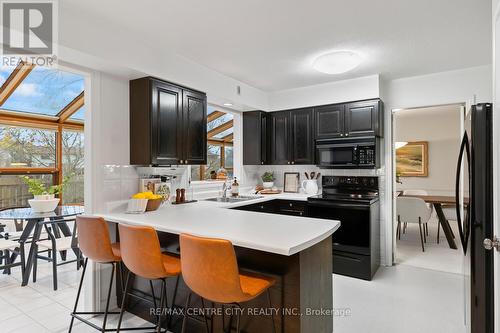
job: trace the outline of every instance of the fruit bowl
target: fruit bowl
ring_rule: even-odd
[[[42,213],[51,212],[55,210],[60,200],[59,198],[54,198],[56,199],[32,199],[28,200],[28,202],[33,212],[40,213]]]
[[[158,198],[160,199],[149,199],[146,207],[146,211],[154,211],[158,209],[161,205],[163,200],[163,198]]]

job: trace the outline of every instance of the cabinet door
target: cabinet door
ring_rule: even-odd
[[[151,86],[152,103],[151,106],[151,163],[155,165],[162,165],[177,164],[182,157],[181,129],[182,119],[182,90],[178,87],[157,81],[152,81]]]
[[[263,165],[268,163],[267,152],[267,144],[268,140],[267,135],[267,117],[266,112],[258,111],[243,112],[243,165]]]
[[[290,124],[289,117],[290,113],[287,111],[282,111],[278,112],[272,112],[270,115],[271,128],[270,131],[270,163],[278,165],[290,164],[289,148],[290,146]]]
[[[183,127],[184,133],[183,148],[184,156],[182,164],[194,164],[192,165],[206,164],[207,160],[207,124],[206,95],[201,93],[187,90],[183,90]]]
[[[364,101],[360,102],[356,102],[347,104],[345,114],[345,132],[346,136],[370,136],[379,135],[379,125],[380,127],[379,114],[380,110],[379,105],[379,101]]]
[[[291,164],[314,164],[314,149],[313,126],[313,114],[312,109],[304,109],[300,110],[290,111],[291,137],[291,144],[290,148],[291,154]]]
[[[339,137],[343,136],[344,132],[344,105],[340,104],[335,105],[331,105],[323,106],[315,108],[315,139],[327,139]]]

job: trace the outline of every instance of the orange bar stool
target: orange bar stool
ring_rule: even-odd
[[[102,332],[117,331],[113,328],[106,328],[108,314],[118,314],[121,312],[110,312],[109,307],[112,287],[115,271],[121,272],[118,266],[121,264],[120,247],[120,243],[111,243],[108,227],[104,219],[99,217],[81,216],[76,216],[76,230],[78,230],[78,237],[79,247],[85,258],[80,282],[73,311],[69,330],[71,333],[75,318],[88,325]],[[77,308],[83,283],[87,265],[89,259],[97,263],[104,264],[111,264],[112,268],[105,310],[104,312],[77,312]],[[104,315],[102,328],[80,316],[83,315]],[[137,328],[126,328],[123,330],[137,330]]]
[[[179,277],[181,273],[181,264],[180,259],[172,255],[164,254],[161,252],[160,243],[156,231],[150,227],[143,227],[120,224],[119,229],[121,256],[124,263],[129,270],[126,280],[124,294],[121,307],[120,316],[118,323],[117,332],[119,332],[130,285],[130,272],[147,280],[161,280],[160,306],[160,310],[168,307],[167,298],[167,287],[166,278],[177,277],[171,308],[174,306],[177,286]],[[157,332],[161,332],[162,321],[160,317],[156,328]]]
[[[185,282],[192,291],[204,299],[217,303],[234,305],[240,307],[240,303],[252,300],[267,291],[268,303],[271,308],[269,288],[275,284],[275,279],[266,276],[239,272],[236,256],[232,243],[227,240],[198,237],[186,234],[180,234],[180,240],[182,275]],[[240,311],[237,311],[236,330],[240,333]],[[187,318],[185,314],[181,332],[185,333]],[[272,314],[272,332],[276,333],[274,317]],[[186,311],[189,307],[191,294],[187,297]],[[230,330],[232,329],[230,321]],[[208,323],[206,327],[208,332]]]

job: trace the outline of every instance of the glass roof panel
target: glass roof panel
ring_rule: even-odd
[[[1,66],[0,71],[0,87],[4,83],[13,71],[15,68],[15,66]]]
[[[61,110],[84,90],[84,77],[79,75],[54,69],[50,69],[38,66],[37,65],[15,90],[13,93],[1,107],[2,109],[54,116],[58,114]]]
[[[68,119],[75,120],[82,120],[82,122],[85,118],[85,114],[86,106],[84,105],[79,109]]]
[[[233,119],[233,115],[227,113],[222,116],[208,123],[207,124],[207,130],[209,131],[229,121]]]
[[[222,132],[214,136],[213,138],[217,139],[221,139],[230,134],[233,133],[233,127],[229,128],[229,129]]]

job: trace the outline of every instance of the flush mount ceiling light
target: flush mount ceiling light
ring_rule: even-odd
[[[328,74],[339,74],[347,72],[357,67],[361,63],[361,59],[360,55],[354,52],[350,51],[337,51],[329,53],[320,56],[314,61],[313,66],[314,69],[320,72]]]
[[[231,103],[225,103],[222,105],[229,107],[233,106],[233,104]]]

